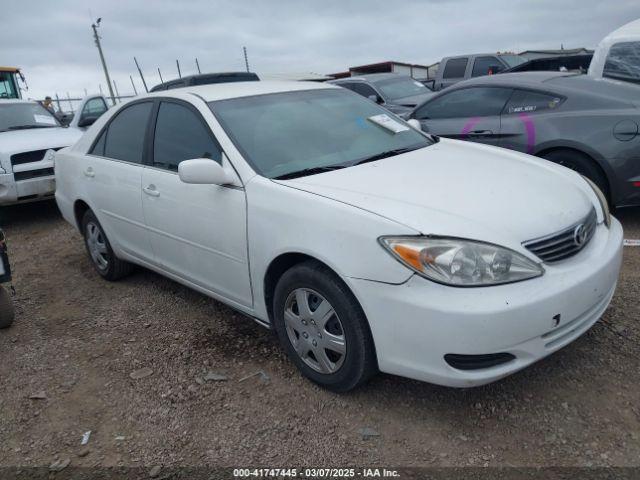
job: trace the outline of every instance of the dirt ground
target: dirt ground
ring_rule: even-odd
[[[62,220],[53,202],[4,209],[1,224],[6,230],[14,272],[16,324],[0,333],[0,466],[44,466],[69,459],[72,466],[156,466],[201,465],[317,466],[380,465],[409,466],[640,466],[640,247],[625,247],[623,272],[613,302],[601,321],[576,342],[535,365],[494,385],[466,390],[446,388],[380,374],[365,387],[346,395],[329,394],[303,379],[281,351],[273,334],[219,303],[142,268],[124,280],[113,284],[100,279],[88,262],[80,235]],[[618,212],[628,238],[640,238],[640,209]],[[204,379],[210,373],[227,376],[227,380]],[[91,430],[88,444],[81,447],[81,435]],[[130,374],[150,372],[148,376],[134,380]],[[361,435],[365,427],[373,436]]]

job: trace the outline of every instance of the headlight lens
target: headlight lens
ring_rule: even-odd
[[[608,202],[604,194],[595,183],[585,176],[583,177],[593,190],[599,201],[603,215],[605,225],[610,228],[611,221],[611,217]]]
[[[433,281],[453,286],[471,287],[495,285],[515,282],[540,276],[545,272],[539,264],[512,250],[492,244],[471,240],[441,237],[381,237],[380,242],[396,259],[417,273]]]

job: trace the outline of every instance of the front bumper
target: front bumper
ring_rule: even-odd
[[[16,182],[13,174],[2,174],[0,177],[0,205],[8,205],[52,198],[55,192],[55,175],[45,176],[22,180]]]
[[[381,371],[442,385],[457,387],[469,387],[489,383],[509,375],[565,346],[588,330],[605,311],[613,295],[621,264],[623,235],[620,223],[614,217],[609,230],[601,223],[588,245],[574,257],[555,264],[545,265],[545,274],[539,278],[507,285],[477,288],[458,288],[437,284],[416,275],[400,286],[358,279],[348,279],[367,316],[373,336]],[[460,370],[449,365],[444,359],[445,354],[479,355],[505,352],[514,355],[515,359],[497,366],[475,370]]]

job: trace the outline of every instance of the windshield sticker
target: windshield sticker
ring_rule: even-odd
[[[386,114],[373,115],[375,116],[368,117],[368,120],[390,131],[394,134],[409,130],[409,127],[393,119]]]
[[[54,118],[50,116],[46,115],[34,114],[33,116],[36,123],[51,125],[55,125],[56,123]]]

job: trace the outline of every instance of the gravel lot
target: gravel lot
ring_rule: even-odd
[[[16,325],[0,334],[0,466],[33,465],[45,466],[69,459],[72,466],[175,466],[179,465],[270,466],[550,466],[640,466],[640,247],[625,247],[623,272],[612,304],[602,320],[573,344],[528,369],[498,383],[477,389],[455,390],[381,374],[359,391],[340,396],[321,390],[302,378],[279,348],[274,335],[217,302],[143,269],[117,284],[105,282],[95,274],[86,256],[80,235],[62,220],[54,203],[5,208],[0,222],[7,234],[14,273],[17,313]],[[620,211],[626,238],[640,238],[640,209]],[[82,433],[92,431],[87,446],[80,446]],[[227,380],[206,379],[210,373],[226,376]],[[378,435],[363,438],[363,427]],[[269,378],[258,375],[240,380],[259,371]]]

